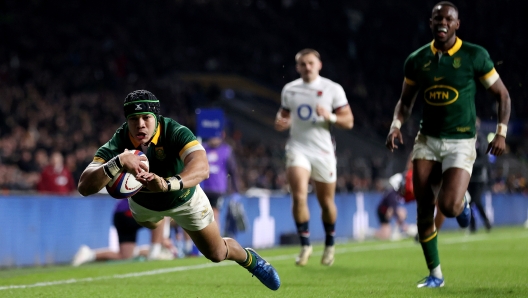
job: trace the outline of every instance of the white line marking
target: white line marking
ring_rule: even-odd
[[[174,267],[147,271],[96,277],[91,278],[73,279],[44,282],[40,282],[32,284],[22,285],[18,285],[0,286],[0,290],[33,288],[84,282],[90,282],[104,280],[129,278],[169,273],[182,271],[193,270],[215,267],[216,266],[227,266],[236,265],[236,262],[224,262],[220,263],[207,263],[198,265]],[[348,248],[336,249],[336,253],[340,254],[343,253],[370,251],[377,250],[375,251],[413,247],[417,247],[417,244],[413,242],[395,242],[393,243],[386,243],[375,245],[370,245]],[[477,235],[469,237],[459,237],[442,240],[442,244],[451,244],[481,241],[491,238],[486,235]],[[268,261],[291,259],[298,254],[289,255],[285,255],[270,257],[266,257],[267,262]],[[498,237],[494,235],[493,240],[504,239],[511,239],[511,233]],[[528,235],[522,235],[515,238],[526,238]],[[321,255],[322,251],[317,253],[313,255]]]

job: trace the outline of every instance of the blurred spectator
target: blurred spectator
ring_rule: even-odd
[[[17,162],[17,165],[20,170],[26,173],[31,172],[40,172],[40,170],[37,166],[33,158],[31,151],[27,150],[23,150],[21,153],[19,158]]]
[[[41,173],[40,179],[37,185],[37,190],[42,193],[56,194],[65,195],[73,193],[76,189],[76,184],[71,173],[65,166],[64,162],[64,158],[61,152],[55,151],[51,155],[50,160],[50,164],[43,169]]]
[[[209,163],[209,178],[202,181],[201,186],[210,202],[213,209],[215,220],[217,223],[220,230],[220,217],[219,215],[224,197],[230,193],[239,193],[239,179],[236,160],[231,146],[224,142],[225,132],[223,131],[219,131],[217,136],[211,137],[203,144],[203,146],[207,154],[207,158]]]
[[[389,186],[385,192],[384,192],[381,200],[377,207],[377,213],[380,226],[375,235],[376,238],[384,240],[391,238],[391,235],[395,234],[399,235],[402,232],[407,232],[407,224],[405,221],[407,217],[407,210],[404,206],[406,201],[402,194],[402,188],[405,188],[405,184],[401,182],[405,179],[403,173],[397,173],[389,178]],[[396,224],[394,231],[391,222],[393,218]],[[397,234],[393,232],[397,230]]]
[[[151,241],[148,249],[140,249],[136,246],[138,231],[144,227],[140,226],[133,218],[127,199],[123,199],[117,201],[113,216],[113,225],[117,232],[119,247],[118,252],[107,249],[92,249],[85,245],[82,245],[74,256],[71,265],[76,267],[88,262],[116,260],[124,260],[142,256],[149,260],[172,260],[177,252],[169,239],[164,236],[165,229],[169,229],[170,222],[170,218],[164,218],[164,224],[159,225],[156,229],[149,231],[151,234]]]
[[[49,157],[47,152],[43,149],[39,149],[35,152],[34,157],[35,167],[39,173],[40,172],[49,164]]]
[[[220,5],[214,1],[177,1],[131,5],[122,0],[107,2],[96,0],[90,2],[76,1],[70,5],[49,6],[45,1],[7,1],[1,5],[3,18],[0,24],[0,33],[4,46],[0,48],[0,162],[4,173],[9,170],[11,176],[0,179],[0,189],[34,190],[29,174],[18,173],[22,168],[14,165],[25,150],[33,152],[33,160],[41,170],[47,163],[43,153],[52,150],[75,154],[77,169],[84,169],[95,151],[92,145],[108,139],[112,129],[122,123],[120,99],[130,91],[148,86],[161,98],[170,98],[162,113],[189,127],[194,127],[194,109],[199,104],[219,103],[219,86],[197,84],[183,80],[180,73],[236,74],[253,80],[270,89],[278,90],[297,75],[287,58],[309,43],[320,50],[325,62],[321,75],[339,78],[357,118],[355,130],[374,140],[378,137],[384,138],[391,121],[395,95],[400,90],[403,59],[410,50],[429,40],[429,28],[421,25],[423,12],[429,12],[430,2],[414,0],[386,1],[380,6],[371,1],[287,1],[282,4],[271,1],[225,1]],[[506,184],[505,179],[514,172],[527,179],[528,143],[526,85],[528,56],[524,54],[528,41],[522,34],[526,23],[522,1],[487,1],[472,15],[475,25],[465,25],[460,38],[486,46],[512,96],[511,122],[520,121],[520,133],[508,137],[512,157],[523,159],[507,171],[494,188],[498,191],[527,191],[515,183]],[[280,151],[284,144],[271,144],[269,140],[260,140],[256,136],[244,136],[235,149],[239,165],[242,190],[258,185],[280,190],[286,189]],[[346,177],[347,190],[373,190],[392,170],[380,169],[377,161],[369,161],[370,157],[347,160],[346,170],[356,163],[362,166],[357,172],[342,172]],[[403,131],[406,144],[411,144],[419,123],[411,119]],[[495,111],[492,105],[479,105],[477,113],[482,119],[493,119]],[[412,34],[396,35],[387,30],[396,21],[401,29]],[[145,15],[156,15],[144,25],[138,25],[137,19]],[[93,8],[102,6],[108,12],[126,10],[126,14],[105,13]],[[461,10],[470,9],[467,0],[460,0],[457,4]],[[67,157],[69,166],[78,180],[72,157]],[[65,15],[80,16],[73,21],[65,19]],[[501,19],[500,26],[486,20]],[[16,183],[12,177],[30,180]],[[390,46],[392,55],[384,54]],[[483,95],[482,101],[491,100]],[[197,17],[204,21],[195,23]],[[403,12],[394,16],[396,10]]]

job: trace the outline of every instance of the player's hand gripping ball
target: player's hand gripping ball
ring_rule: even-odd
[[[137,181],[134,174],[129,173],[123,169],[117,173],[115,177],[106,185],[106,189],[109,194],[113,197],[117,199],[121,199],[128,198],[134,195],[142,189],[143,185],[138,181]],[[128,150],[127,153],[146,157],[142,151],[136,150]],[[149,168],[149,163],[147,159],[141,162],[145,163]]]

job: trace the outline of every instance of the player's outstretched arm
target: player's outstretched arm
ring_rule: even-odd
[[[131,173],[137,173],[148,170],[147,166],[140,161],[148,159],[144,156],[140,156],[126,153],[129,150],[125,150],[125,152],[120,154],[108,162],[100,161],[94,161],[88,165],[81,175],[78,185],[78,190],[81,195],[86,196],[94,194],[100,191],[111,180],[105,172],[104,167],[106,164],[107,170],[119,171],[121,168]]]
[[[104,186],[110,182],[110,178],[105,175],[103,168],[103,163],[94,161],[88,165],[81,175],[79,181],[78,186],[78,190],[80,194],[84,196],[88,196],[96,193],[100,191]]]
[[[184,167],[180,175],[184,183],[184,187],[187,188],[192,187],[197,185],[209,177],[209,165],[207,157],[205,150],[197,150],[187,155],[184,160]]]
[[[505,141],[507,133],[507,126],[509,121],[511,110],[511,100],[508,91],[500,78],[498,78],[496,82],[487,89],[493,94],[497,101],[498,105],[498,110],[497,115],[498,119],[497,130],[494,139],[489,143],[488,148],[486,153],[490,153],[496,156],[499,156],[503,154],[506,148],[506,143]]]
[[[389,133],[386,140],[386,147],[392,152],[393,150],[398,148],[396,141],[397,141],[403,144],[403,140],[402,135],[400,130],[401,126],[410,116],[412,112],[412,108],[416,99],[417,94],[419,90],[417,86],[409,84],[404,80],[403,84],[402,89],[401,97],[396,105],[394,112],[393,121],[391,125]]]
[[[183,170],[178,175],[180,179],[173,177],[161,177],[154,173],[150,172],[143,172],[137,175],[136,179],[147,187],[150,191],[157,192],[163,192],[180,190],[180,189],[193,187],[209,177],[209,166],[206,153],[204,150],[198,150],[190,153],[185,157]],[[171,183],[170,190],[166,179],[170,180]]]

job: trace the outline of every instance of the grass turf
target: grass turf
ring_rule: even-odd
[[[445,279],[445,287],[436,289],[416,289],[417,282],[428,274],[420,246],[410,239],[393,242],[387,241],[373,241],[340,243],[336,247],[336,261],[332,267],[320,266],[321,245],[315,245],[313,254],[307,266],[301,268],[294,265],[294,259],[299,247],[282,247],[257,251],[274,266],[281,276],[282,285],[278,291],[270,291],[248,272],[233,262],[214,264],[203,258],[191,258],[169,261],[135,262],[129,261],[86,264],[80,267],[60,266],[0,270],[0,297],[306,297],[526,297],[528,293],[528,230],[520,227],[504,227],[495,229],[490,233],[480,232],[469,236],[462,231],[442,231],[439,235],[440,258]]]

